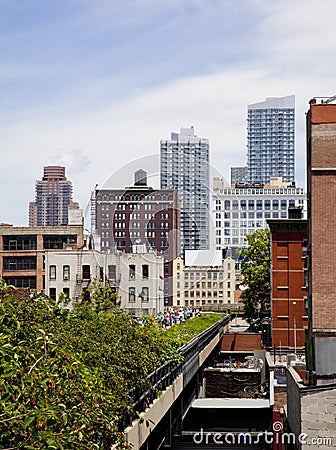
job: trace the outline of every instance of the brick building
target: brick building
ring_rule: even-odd
[[[309,341],[307,341],[308,368],[319,378],[331,377],[336,380],[336,308],[336,292],[334,284],[336,277],[336,250],[335,227],[335,213],[334,209],[336,194],[336,104],[329,103],[331,99],[319,102],[315,99],[311,100],[309,110],[307,114],[307,171],[308,199],[308,243],[309,278],[308,285],[309,325]]]
[[[171,305],[173,300],[173,288],[172,284],[173,272],[173,266],[172,262],[180,253],[180,214],[179,203],[176,189],[157,189],[147,186],[147,175],[145,171],[141,170],[135,172],[135,185],[121,189],[95,189],[94,209],[95,231],[100,238],[101,250],[116,249],[130,254],[134,245],[144,244],[147,248],[163,254],[165,259],[165,265],[164,274],[165,278],[164,297],[164,305]]]
[[[272,344],[278,347],[291,348],[304,347],[305,343],[305,331],[308,326],[308,319],[306,307],[307,296],[306,277],[306,258],[307,220],[288,218],[290,219],[271,219],[267,221],[271,231],[271,300],[272,322]]]
[[[83,224],[54,227],[17,227],[7,224],[0,224],[0,276],[7,283],[19,288],[27,288],[36,289],[40,291],[45,289],[45,254],[46,250],[53,251],[71,249],[75,249],[83,245]]]
[[[297,438],[305,434],[306,442],[295,446],[299,449],[321,448],[325,449],[335,447],[336,432],[335,425],[336,376],[336,295],[334,284],[336,277],[336,247],[334,219],[335,215],[334,210],[336,191],[336,104],[331,103],[336,97],[328,99],[311,99],[307,118],[307,152],[308,238],[307,256],[308,276],[308,327],[306,343],[306,366],[307,372],[294,370],[291,366],[287,373],[287,418],[289,429]],[[318,445],[312,440],[318,437],[324,437]]]

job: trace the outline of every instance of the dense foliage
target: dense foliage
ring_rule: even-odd
[[[268,228],[264,230],[258,230],[253,233],[246,236],[248,247],[241,252],[243,258],[241,268],[241,272],[243,276],[246,288],[241,296],[245,306],[244,317],[247,321],[257,329],[259,329],[262,319],[269,316],[270,302],[270,231]]]
[[[196,317],[191,320],[187,320],[186,322],[168,329],[165,334],[170,337],[177,345],[179,347],[187,343],[196,336],[206,329],[210,327],[224,316],[224,314],[208,313],[200,315],[200,317]]]
[[[0,445],[1,449],[106,449],[118,441],[118,448],[128,448],[123,439],[123,434],[118,431],[118,422],[121,415],[129,411],[133,401],[131,392],[147,390],[146,376],[165,361],[180,359],[177,350],[187,337],[179,338],[176,330],[182,330],[194,321],[194,334],[207,327],[210,322],[202,318],[194,319],[174,328],[174,332],[161,329],[152,319],[145,320],[143,326],[138,325],[131,317],[119,308],[111,308],[114,299],[106,306],[98,294],[99,301],[75,306],[72,312],[58,307],[54,301],[41,294],[17,296],[2,283],[0,287]],[[204,321],[203,326],[197,325],[197,321]],[[103,297],[108,295],[104,290]]]

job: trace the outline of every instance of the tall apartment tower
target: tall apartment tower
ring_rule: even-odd
[[[254,104],[248,105],[247,130],[247,155],[248,177],[250,183],[257,183],[268,184],[271,176],[282,177],[284,182],[295,182],[295,96],[291,95],[279,98],[272,97],[268,98],[264,101]]]
[[[43,170],[43,175],[42,180],[37,180],[35,184],[35,201],[29,203],[29,226],[51,226],[68,225],[68,209],[73,205],[72,196],[73,189],[71,181],[67,180],[65,173],[65,167],[59,166],[46,166]]]
[[[328,99],[318,104],[316,98],[310,101],[310,108],[307,114],[307,176],[308,198],[308,294],[309,340],[306,344],[309,370],[313,372],[320,384],[328,382],[328,378],[336,379],[336,292],[334,286],[336,279],[336,255],[335,222],[336,172],[336,104],[328,103]]]
[[[181,251],[188,250],[209,249],[209,204],[210,200],[209,185],[209,140],[197,137],[194,133],[194,127],[190,128],[181,128],[180,133],[171,133],[171,139],[166,140],[162,139],[160,143],[161,159],[161,189],[177,188],[181,207]]]
[[[248,181],[248,171],[247,166],[242,166],[240,167],[231,167],[231,186],[237,184],[243,183],[247,183]]]

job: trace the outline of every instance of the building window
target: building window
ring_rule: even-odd
[[[287,201],[285,200],[281,200],[281,210],[287,210]]]
[[[149,275],[149,266],[147,265],[142,265],[142,278],[144,279],[148,279]]]
[[[64,287],[63,290],[63,292],[68,299],[70,298],[70,289],[68,287]]]
[[[49,297],[54,300],[56,300],[56,288],[50,288],[49,291]]]
[[[52,236],[54,235],[46,235],[48,236],[43,236],[43,241],[44,249],[63,249],[65,246],[78,243],[77,242],[77,236],[75,235],[64,235],[62,236],[58,235]]]
[[[3,250],[12,250],[16,251],[21,250],[36,250],[37,246],[37,236],[21,236],[12,235],[8,236],[3,236]]]
[[[36,270],[36,257],[4,257],[3,260],[3,270],[6,271],[10,271],[31,270]]]
[[[129,302],[135,302],[135,287],[129,287]]]
[[[55,265],[51,265],[49,269],[49,279],[51,280],[55,280],[56,278],[56,267]]]
[[[70,278],[70,266],[68,265],[64,265],[63,268],[63,280],[69,280]]]
[[[142,290],[141,295],[140,295],[142,299],[142,301],[147,302],[149,301],[149,288],[147,287],[143,287]]]
[[[3,277],[3,278],[7,285],[11,285],[17,288],[25,288],[36,289],[36,277]]]
[[[115,280],[116,278],[116,265],[109,265],[108,268],[108,278],[112,280]]]
[[[91,278],[90,275],[90,265],[83,265],[82,268],[82,279],[87,280],[89,280]]]
[[[135,265],[129,265],[129,278],[133,280],[134,278],[135,280]]]

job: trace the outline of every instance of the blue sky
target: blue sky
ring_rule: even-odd
[[[34,180],[41,177],[43,166],[48,163],[67,164],[69,178],[74,182],[74,195],[84,209],[91,190],[96,183],[102,186],[111,174],[116,186],[132,183],[132,167],[146,165],[151,158],[143,160],[144,156],[158,154],[160,139],[169,137],[171,131],[179,131],[181,127],[193,125],[198,136],[210,138],[211,161],[218,171],[228,177],[230,165],[244,165],[246,157],[246,109],[248,104],[261,101],[270,96],[296,95],[296,120],[297,182],[303,186],[305,170],[305,114],[310,97],[336,95],[335,68],[336,33],[333,19],[336,9],[334,0],[311,2],[300,0],[273,2],[266,0],[22,0],[0,0],[0,144],[3,168],[7,168],[2,175],[1,221],[19,225],[27,223],[27,205],[34,197]],[[122,177],[112,175],[124,166]],[[156,171],[157,157],[153,157],[152,171]]]

